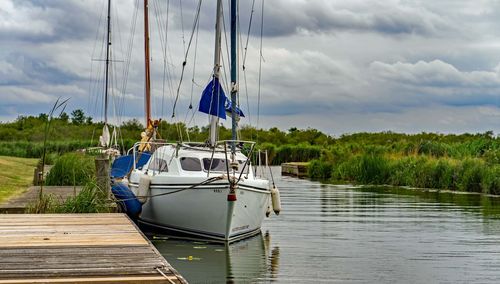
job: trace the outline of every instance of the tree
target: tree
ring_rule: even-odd
[[[38,115],[38,119],[42,120],[43,121],[47,120],[48,119],[48,115],[45,113],[41,113]]]
[[[84,123],[86,119],[86,117],[82,109],[77,109],[71,112],[71,119],[73,124],[80,125]]]
[[[93,123],[92,119],[93,118],[89,116],[85,118],[85,122],[87,125],[91,125]]]
[[[59,116],[59,119],[64,122],[68,122],[69,120],[69,116],[66,112],[62,112]]]

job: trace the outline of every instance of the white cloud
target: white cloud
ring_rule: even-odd
[[[15,104],[33,105],[43,103],[51,103],[55,102],[55,98],[42,92],[29,89],[28,88],[11,86],[0,86],[0,96],[2,100],[2,105]]]

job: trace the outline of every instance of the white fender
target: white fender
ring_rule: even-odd
[[[145,196],[149,195],[150,191],[149,188],[151,180],[151,177],[148,175],[144,175],[140,177],[139,183],[137,191],[136,196]],[[146,197],[138,197],[138,199],[141,203],[142,204],[143,204],[149,199]]]
[[[265,212],[267,218],[268,217],[269,217],[272,211],[272,203],[271,199],[268,199],[268,203],[266,213]]]
[[[275,185],[271,190],[271,195],[273,211],[274,211],[276,215],[280,215],[279,214],[281,210],[281,207],[280,194],[278,189]]]

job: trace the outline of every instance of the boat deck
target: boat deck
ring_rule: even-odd
[[[158,252],[130,219],[123,214],[102,214],[46,214],[42,215],[28,214],[12,214],[0,215],[0,283],[90,283],[187,283]]]

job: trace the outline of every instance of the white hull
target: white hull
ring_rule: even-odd
[[[169,230],[191,235],[223,241],[235,241],[259,233],[261,225],[270,201],[270,191],[264,187],[260,189],[248,185],[249,182],[241,182],[236,192],[237,201],[227,201],[227,196],[229,192],[229,183],[219,181],[211,184],[203,185],[171,194],[152,198],[144,204],[139,220],[144,223]],[[150,195],[157,195],[189,187],[196,182],[188,184],[157,184],[153,182],[150,187]]]

